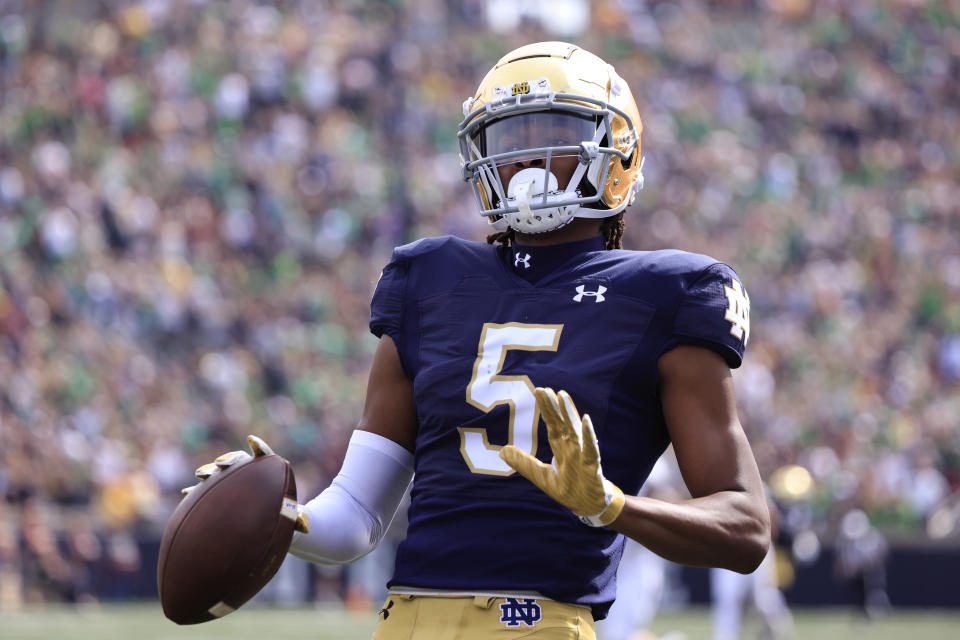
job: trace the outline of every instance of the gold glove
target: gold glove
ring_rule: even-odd
[[[505,462],[555,500],[569,509],[586,524],[597,527],[609,525],[618,517],[624,506],[625,500],[622,490],[603,477],[597,440],[590,417],[586,414],[581,418],[570,396],[564,391],[557,393],[548,388],[536,388],[535,393],[539,410],[546,424],[549,441],[554,457],[552,465],[548,465],[511,445],[502,447],[499,454]]]
[[[203,465],[196,469],[195,475],[201,482],[239,462],[262,456],[275,454],[272,448],[257,436],[248,435],[247,441],[252,454],[239,450],[228,452],[217,457],[215,461]],[[303,511],[302,505],[297,504],[298,512],[294,530],[306,534],[309,530],[309,522],[307,514]],[[199,484],[182,489],[181,494],[186,495],[201,485]]]

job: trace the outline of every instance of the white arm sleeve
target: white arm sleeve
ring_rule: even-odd
[[[302,507],[309,519],[309,534],[296,533],[289,552],[313,563],[342,564],[356,560],[374,549],[391,523],[413,475],[413,455],[401,446],[389,439],[373,433],[357,430],[352,434],[341,470],[326,490]]]

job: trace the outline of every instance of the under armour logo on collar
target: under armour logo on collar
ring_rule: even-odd
[[[608,290],[604,285],[598,285],[598,291],[587,291],[584,285],[578,285],[576,288],[577,294],[573,298],[574,301],[581,302],[585,296],[590,297],[594,297],[596,304],[605,301],[604,293]]]
[[[514,265],[516,269],[522,264],[525,269],[531,268],[530,261],[532,257],[529,253],[524,254],[517,253],[515,256],[515,260]]]

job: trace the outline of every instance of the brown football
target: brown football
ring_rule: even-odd
[[[280,567],[291,544],[296,516],[297,491],[292,466],[279,455],[266,455],[238,463],[204,481],[181,501],[166,525],[161,544],[158,563],[158,587],[164,614],[175,623],[183,625],[201,623],[221,617],[239,608],[266,585]]]

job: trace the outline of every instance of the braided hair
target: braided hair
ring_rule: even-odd
[[[625,224],[623,219],[624,213],[620,212],[619,214],[604,219],[600,226],[600,230],[605,239],[605,247],[607,250],[616,249],[622,249],[622,237]],[[508,229],[488,235],[486,239],[489,244],[499,243],[502,247],[508,247],[512,245],[515,239],[515,232],[513,228]]]
[[[623,248],[622,239],[625,226],[624,217],[624,213],[622,210],[619,214],[604,219],[600,226],[600,230],[605,239],[605,248],[608,250]]]

